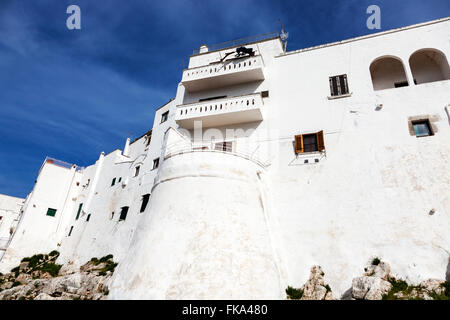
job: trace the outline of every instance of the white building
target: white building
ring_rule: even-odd
[[[16,230],[17,225],[22,215],[22,211],[21,210],[25,199],[0,194],[0,259],[1,259],[6,250],[11,240],[13,235]]]
[[[44,162],[34,189],[25,204],[23,218],[0,264],[0,271],[9,271],[24,256],[56,249],[62,252],[58,262],[74,261],[82,264],[91,258],[112,254],[119,263],[112,282],[109,298],[203,299],[284,299],[287,285],[299,287],[307,280],[312,265],[320,264],[335,296],[340,298],[351,285],[351,279],[362,274],[365,265],[377,256],[391,263],[393,274],[412,283],[445,276],[450,254],[450,74],[450,18],[286,53],[279,35],[268,35],[215,48],[203,46],[193,54],[179,84],[176,97],[156,111],[152,130],[130,143],[128,138],[123,149],[100,155],[96,163],[84,169],[47,158]]]

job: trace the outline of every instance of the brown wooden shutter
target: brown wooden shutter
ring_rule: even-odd
[[[302,135],[296,135],[295,138],[295,151],[298,155],[298,153],[303,153],[303,140]]]
[[[317,141],[318,151],[322,151],[325,150],[324,139],[323,134],[323,130],[321,131],[317,133],[316,132],[317,137]]]

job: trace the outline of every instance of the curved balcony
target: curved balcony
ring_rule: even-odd
[[[263,100],[260,93],[253,94],[242,96],[226,98],[202,102],[187,104],[178,106],[175,120],[179,126],[186,129],[190,129],[194,128],[194,121],[202,121],[202,128],[213,127],[218,127],[233,124],[250,122],[263,120],[262,110],[263,104]]]
[[[183,70],[182,83],[188,92],[192,92],[213,89],[213,88],[224,87],[249,82],[264,80],[263,68],[264,64],[261,55],[249,56],[227,60],[205,66]]]

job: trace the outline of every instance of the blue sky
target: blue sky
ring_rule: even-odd
[[[123,147],[126,137],[138,137],[152,127],[154,110],[174,96],[182,71],[182,60],[186,63],[190,53],[204,43],[211,44],[278,30],[280,17],[289,33],[288,51],[375,32],[366,28],[366,8],[373,3],[381,7],[381,28],[385,30],[450,16],[450,2],[446,0],[309,0],[305,1],[221,0],[109,0],[105,1],[83,0],[42,0],[36,1],[14,0],[0,0],[0,193],[23,197],[31,190],[42,162],[46,155],[83,166],[91,165],[102,151],[108,152]],[[66,9],[71,3],[81,7],[81,30],[68,30],[66,26]]]

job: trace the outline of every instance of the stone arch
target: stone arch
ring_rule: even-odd
[[[420,84],[438,81],[446,80],[450,79],[450,68],[448,62],[444,53],[436,49],[428,48],[418,50],[411,55],[409,59],[409,63],[414,80],[416,84]]]
[[[384,56],[376,59],[372,62],[370,66],[370,70],[372,81],[373,87],[375,91],[380,90],[404,86],[408,86],[407,78],[403,62],[400,58],[393,56]]]

